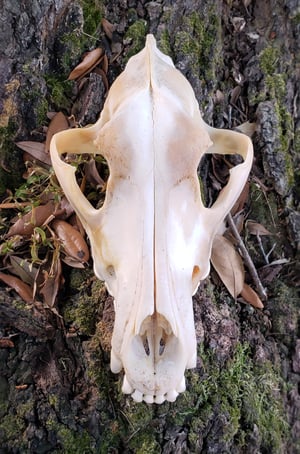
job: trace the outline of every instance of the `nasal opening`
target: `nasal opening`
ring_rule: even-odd
[[[171,325],[163,315],[155,313],[153,315],[146,317],[141,326],[139,335],[141,338],[144,350],[147,356],[153,356],[154,358],[162,356],[164,352],[169,339],[173,336]]]

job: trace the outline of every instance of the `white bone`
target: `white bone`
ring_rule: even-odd
[[[105,282],[114,299],[115,309],[115,322],[112,339],[111,368],[116,374],[124,367],[123,392],[131,394],[134,400],[161,403],[165,400],[174,401],[179,393],[185,390],[184,369],[195,367],[197,354],[192,302],[192,296],[199,284],[209,273],[212,239],[237,199],[247,179],[251,167],[253,151],[251,141],[244,134],[212,128],[203,121],[191,85],[174,66],[170,58],[159,52],[153,35],[147,35],[145,49],[130,59],[125,69],[112,86],[99,120],[92,127],[63,131],[54,136],[51,143],[51,159],[58,179],[66,195],[81,220],[90,240],[96,275]],[[59,158],[62,153],[91,153],[103,155],[107,160],[110,172],[104,205],[100,210],[94,209],[81,192],[75,178],[75,169]],[[197,173],[198,164],[205,153],[239,153],[245,160],[231,170],[229,181],[211,208],[207,208],[202,204]]]

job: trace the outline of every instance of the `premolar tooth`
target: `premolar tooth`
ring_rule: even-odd
[[[126,375],[124,375],[123,383],[122,388],[122,392],[125,394],[131,394],[133,392],[133,388],[128,381]]]
[[[140,391],[136,390],[132,393],[132,397],[134,401],[135,400],[137,402],[142,402],[143,398],[143,394]]]

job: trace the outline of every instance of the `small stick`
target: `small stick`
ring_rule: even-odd
[[[241,252],[254,283],[257,289],[259,295],[262,300],[267,300],[267,294],[265,289],[262,284],[252,260],[237,229],[231,214],[229,213],[226,218],[230,228],[234,236],[238,243],[238,247],[240,248]]]
[[[21,207],[25,207],[29,205],[29,203],[27,202],[5,202],[0,204],[0,209],[12,209]]]

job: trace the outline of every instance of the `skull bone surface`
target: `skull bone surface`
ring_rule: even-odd
[[[161,403],[166,400],[174,401],[179,393],[185,390],[185,369],[195,367],[197,354],[192,301],[192,296],[200,283],[209,273],[212,241],[218,229],[240,194],[250,171],[253,153],[251,141],[247,136],[231,131],[212,128],[203,121],[192,88],[189,83],[175,67],[171,59],[158,50],[153,35],[147,35],[145,49],[130,59],[124,71],[112,85],[99,120],[91,127],[63,131],[53,137],[50,149],[53,166],[61,186],[81,221],[90,239],[96,277],[105,281],[109,291],[114,298],[115,318],[111,349],[111,370],[116,373],[124,369],[123,393],[131,394],[136,401]],[[101,209],[93,208],[78,187],[75,177],[75,169],[60,158],[63,153],[89,153],[103,155],[107,161],[110,172],[104,204]],[[205,153],[240,154],[244,161],[231,169],[229,181],[212,207],[206,208],[202,202],[197,171],[198,164]]]

